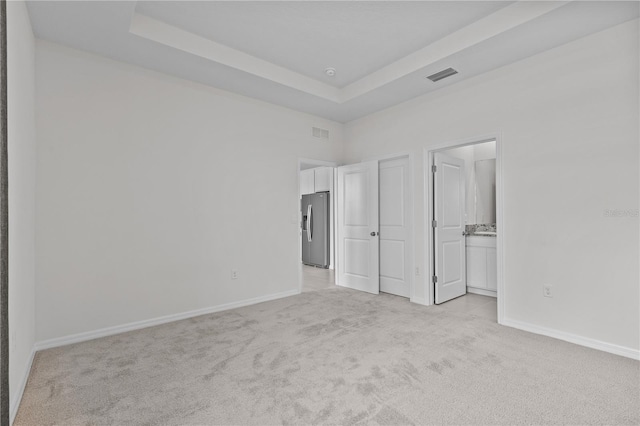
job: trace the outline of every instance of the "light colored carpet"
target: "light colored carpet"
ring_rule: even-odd
[[[283,299],[45,351],[38,352],[15,425],[148,424],[454,424],[640,424],[639,362],[498,325],[492,317],[496,302],[473,294],[440,306],[424,307],[390,295],[375,296],[335,287]]]

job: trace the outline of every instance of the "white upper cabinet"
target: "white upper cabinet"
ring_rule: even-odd
[[[333,174],[333,168],[329,167],[320,167],[313,169],[315,173],[314,175],[315,181],[314,186],[315,192],[320,192],[331,191],[331,186]]]
[[[308,169],[300,172],[300,195],[311,194],[315,192],[315,169]]]
[[[333,175],[333,168],[329,167],[319,167],[316,168],[304,170],[300,172],[300,195],[304,195],[319,192],[332,191]]]

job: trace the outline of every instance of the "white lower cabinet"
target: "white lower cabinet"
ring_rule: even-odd
[[[487,289],[490,290],[497,291],[497,263],[495,243],[495,237],[494,239],[494,248],[486,248],[487,269]]]
[[[471,236],[466,236],[466,251],[467,285],[469,291],[492,296],[495,296],[497,287],[496,237]]]

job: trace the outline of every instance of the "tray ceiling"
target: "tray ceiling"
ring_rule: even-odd
[[[446,86],[637,17],[639,6],[638,2],[486,2],[482,1],[460,2],[337,1],[323,2],[181,2],[161,1],[145,2],[47,1],[27,3],[34,31],[38,37],[158,71],[342,122],[346,122],[417,96]],[[434,83],[424,77],[450,67],[455,68],[459,74]],[[336,75],[330,78],[323,71],[328,67],[336,68]]]

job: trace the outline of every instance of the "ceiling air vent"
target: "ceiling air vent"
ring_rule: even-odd
[[[315,127],[312,127],[312,136],[317,138],[328,139],[329,137],[329,132],[328,130]]]
[[[458,73],[455,69],[451,68],[446,69],[431,75],[427,77],[429,79],[434,82],[436,82],[445,78],[449,77]]]

